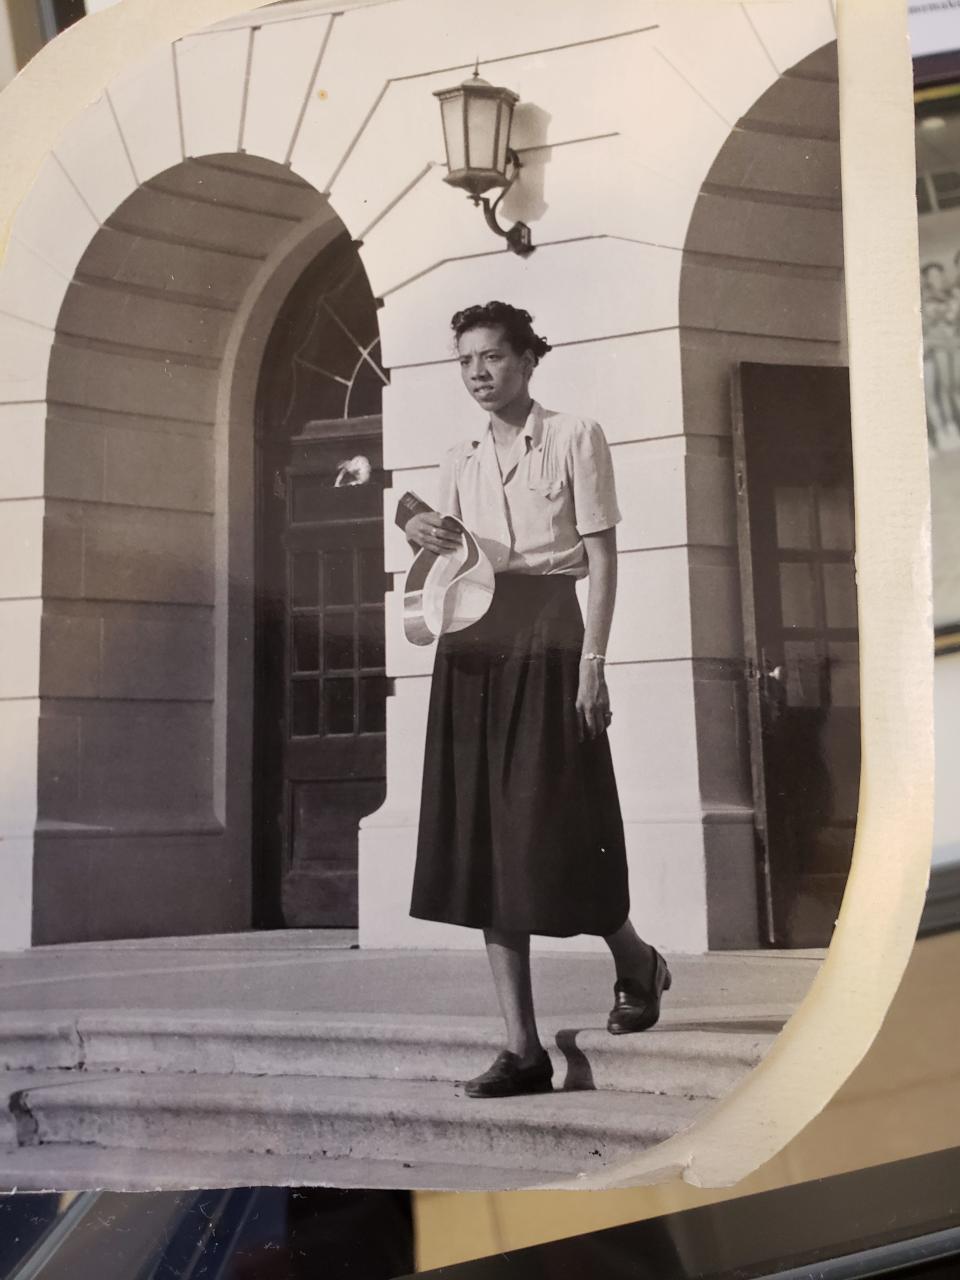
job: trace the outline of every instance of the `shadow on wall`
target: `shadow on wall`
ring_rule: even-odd
[[[552,158],[553,148],[545,144],[552,114],[531,103],[519,103],[515,109],[513,135],[523,168],[522,183],[518,183],[505,195],[501,209],[504,217],[512,222],[520,220],[532,225],[544,216],[550,207],[545,199],[546,169]]]

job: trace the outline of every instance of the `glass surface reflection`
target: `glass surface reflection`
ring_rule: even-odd
[[[101,1192],[74,1194],[13,1194],[0,1198],[0,1280],[180,1280],[297,1280],[321,1276],[328,1280],[390,1280],[408,1274],[414,1267],[412,1215],[409,1192],[277,1187],[132,1194]]]

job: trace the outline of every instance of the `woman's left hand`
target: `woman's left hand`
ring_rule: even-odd
[[[606,684],[602,663],[592,660],[581,661],[580,668],[579,685],[576,703],[580,740],[596,738],[606,731],[612,718],[609,695]]]

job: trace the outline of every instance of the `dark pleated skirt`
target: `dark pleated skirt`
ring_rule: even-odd
[[[573,578],[568,576],[498,575],[493,603],[479,624],[442,638],[437,647],[428,718],[418,848],[411,909],[413,917],[473,927],[520,931],[552,936],[613,933],[626,920],[629,909],[624,833],[608,738],[578,742],[576,707],[583,624]]]

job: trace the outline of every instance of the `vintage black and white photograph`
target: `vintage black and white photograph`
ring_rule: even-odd
[[[7,443],[0,564],[5,892],[0,907],[0,1186],[136,1188],[281,1184],[478,1189],[552,1185],[599,1173],[697,1124],[759,1065],[811,987],[831,941],[854,849],[860,776],[859,653],[843,247],[836,12],[829,0],[539,0],[471,6],[464,0],[281,0],[166,44],[126,68],[64,131],[18,211],[0,268],[0,414]],[[931,455],[960,460],[960,227],[923,260]]]

